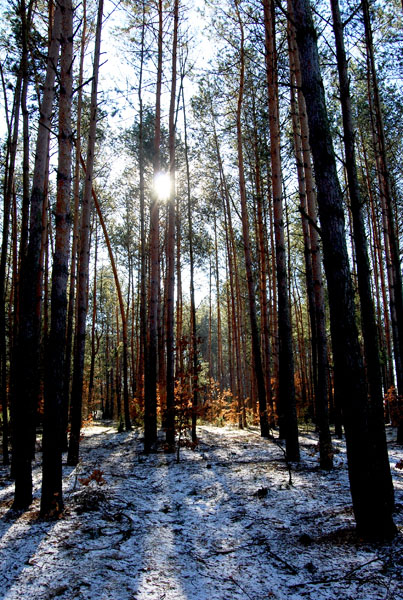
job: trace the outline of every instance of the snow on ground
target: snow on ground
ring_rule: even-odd
[[[259,437],[257,432],[205,426],[199,428],[200,443],[194,450],[183,448],[178,465],[175,456],[161,453],[143,456],[139,432],[117,433],[115,428],[97,425],[85,429],[78,469],[64,467],[66,512],[57,522],[38,519],[40,472],[39,462],[35,467],[36,501],[27,513],[11,511],[13,487],[4,468],[0,470],[0,600],[232,600],[403,600],[403,471],[394,466],[403,456],[402,449],[390,441],[390,454],[396,494],[395,521],[400,531],[394,541],[383,545],[361,541],[356,537],[347,477],[344,442],[336,441],[336,467],[332,472],[322,473],[317,466],[317,440],[312,432],[301,435],[302,462],[293,466],[291,486],[281,447]]]

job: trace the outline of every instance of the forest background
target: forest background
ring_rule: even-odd
[[[61,482],[62,452],[68,449],[68,464],[78,464],[81,421],[98,411],[127,429],[144,425],[144,452],[156,451],[158,426],[165,430],[165,450],[170,452],[189,429],[189,443],[197,443],[197,418],[217,423],[258,424],[263,436],[284,439],[287,461],[299,461],[298,423],[314,421],[319,431],[320,467],[332,468],[331,434],[346,434],[351,489],[357,526],[365,533],[392,535],[393,490],[386,450],[385,421],[396,427],[399,442],[403,439],[401,399],[403,391],[403,310],[401,273],[402,201],[402,5],[398,2],[317,1],[200,3],[199,12],[184,2],[83,3],[73,7],[69,0],[45,3],[32,1],[2,3],[1,56],[3,131],[1,162],[4,201],[0,277],[0,354],[3,460],[7,465],[11,440],[16,509],[28,507],[32,500],[31,464],[37,426],[43,427],[42,515],[55,515],[63,509]],[[109,63],[110,49],[115,43],[118,53]]]

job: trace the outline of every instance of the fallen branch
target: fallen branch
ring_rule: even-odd
[[[282,564],[289,570],[291,574],[298,575],[299,571],[289,563],[283,559],[277,554],[271,550],[269,545],[267,544],[266,543],[265,551],[268,555]]]
[[[267,554],[280,563],[292,574],[296,575],[299,571],[289,563],[279,556],[279,555],[272,551],[268,543],[264,540],[264,548],[263,553]],[[212,557],[218,555],[224,555],[232,553],[250,547],[255,547],[260,544],[256,542],[252,542],[247,544],[228,549],[218,549],[211,553],[207,556],[207,560]],[[201,559],[201,557],[196,557],[204,562],[205,562],[205,559]]]
[[[328,583],[340,582],[346,580],[350,579],[356,572],[360,570],[366,566],[375,562],[382,561],[383,559],[377,557],[366,562],[352,569],[346,573],[342,576],[338,577],[327,577],[320,579],[315,580],[289,586],[289,588],[296,588],[303,587],[306,585],[318,585]]]
[[[250,596],[248,592],[231,576],[230,576],[226,579],[228,580],[235,584],[236,586],[240,588],[240,589],[250,600],[254,600],[254,598]]]

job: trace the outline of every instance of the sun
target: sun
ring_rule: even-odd
[[[165,201],[169,199],[171,190],[171,178],[169,173],[164,172],[160,172],[155,175],[154,180],[154,190],[157,196],[160,201]]]

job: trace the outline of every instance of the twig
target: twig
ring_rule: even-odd
[[[292,478],[292,472],[291,465],[288,459],[286,450],[283,447],[273,436],[271,440],[282,452],[284,456],[284,458],[288,472],[289,476],[289,485],[291,486],[293,485]]]
[[[286,561],[279,556],[279,555],[272,551],[268,543],[266,541],[265,544],[264,553],[269,555],[277,561],[283,565],[294,575],[298,574],[298,570]],[[208,555],[207,559],[208,559],[216,555],[224,555],[228,554],[244,549],[248,547],[252,547],[256,546],[256,542],[250,542],[250,543],[232,548],[228,549],[218,549]],[[200,559],[204,562],[206,559]]]
[[[265,552],[271,556],[273,558],[285,566],[292,574],[297,575],[299,571],[294,567],[286,561],[279,556],[279,555],[272,551],[271,551],[270,547],[267,543],[266,545]]]
[[[360,565],[352,569],[340,577],[326,577],[322,579],[315,580],[308,582],[304,582],[299,584],[295,584],[288,587],[293,588],[297,588],[302,587],[306,585],[317,585],[325,583],[339,582],[341,581],[350,579],[356,572],[360,570],[366,566],[375,562],[382,561],[382,558],[375,558]]]
[[[227,579],[233,583],[240,588],[243,593],[251,600],[254,600],[244,588],[231,576],[230,575]]]
[[[253,544],[248,544],[244,546],[240,546],[228,549],[224,549],[222,550],[218,549],[211,553],[208,557],[209,558],[216,555],[223,555],[238,551],[238,550],[243,549]]]
[[[76,491],[78,479],[79,469],[80,471],[79,467],[81,466],[81,461],[79,461],[74,470],[66,479],[68,480],[73,474],[73,472],[75,476],[74,483],[73,487],[68,494],[68,498],[69,500],[72,494],[72,493]]]

